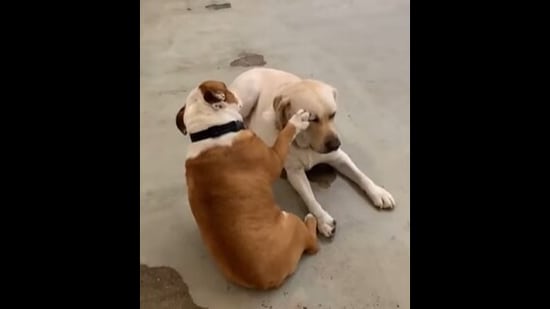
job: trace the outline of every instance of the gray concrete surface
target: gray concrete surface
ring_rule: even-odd
[[[152,266],[169,266],[180,272],[196,305],[214,308],[409,308],[410,268],[409,155],[410,151],[409,130],[409,0],[398,0],[232,1],[232,8],[214,11],[203,8],[210,1],[156,0],[141,0],[141,129],[140,262]],[[302,76],[318,78],[334,85],[339,91],[339,111],[336,118],[345,149],[363,171],[393,194],[398,204],[394,212],[378,212],[354,185],[339,176],[329,187],[313,184],[317,198],[338,222],[337,234],[332,241],[323,241],[318,255],[303,259],[297,272],[280,289],[268,292],[249,291],[227,283],[215,268],[201,241],[187,203],[184,175],[184,157],[189,140],[176,129],[174,118],[190,89],[205,79],[220,79],[229,82],[246,68],[230,67],[229,63],[246,51],[264,55],[267,66],[290,71]],[[278,201],[287,210],[303,215],[306,211],[302,202],[286,181],[280,179],[274,187]]]

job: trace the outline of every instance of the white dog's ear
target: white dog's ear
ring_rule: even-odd
[[[279,95],[275,97],[273,103],[273,109],[276,111],[280,110],[282,108],[286,108],[289,104],[290,106],[290,100],[288,97],[281,95]]]
[[[277,128],[277,129],[282,130],[287,123],[288,121],[288,117],[289,113],[288,112],[291,105],[290,97],[289,99],[288,97],[281,95],[279,95],[274,98],[273,104],[273,108],[275,112],[275,124]]]

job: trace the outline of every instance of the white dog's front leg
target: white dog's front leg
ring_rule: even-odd
[[[305,169],[286,169],[287,177],[288,180],[304,201],[310,213],[311,213],[317,218],[318,222],[317,226],[320,233],[327,237],[332,236],[335,230],[336,221],[326,212],[316,200],[304,170]]]
[[[393,208],[395,205],[395,201],[391,194],[383,188],[375,184],[372,180],[359,170],[351,159],[343,150],[339,149],[328,158],[330,159],[325,162],[336,168],[341,173],[359,185],[367,194],[372,200],[375,206],[379,208]]]

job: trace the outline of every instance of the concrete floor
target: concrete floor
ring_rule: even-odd
[[[409,165],[410,142],[409,137],[409,0],[396,0],[232,1],[232,8],[214,11],[203,8],[209,1],[157,0],[141,0],[141,118],[140,260],[144,265],[173,267],[182,276],[195,303],[201,307],[217,308],[410,308],[409,259],[410,254]],[[228,83],[246,68],[230,67],[229,63],[243,51],[264,54],[267,66],[290,71],[302,76],[322,79],[339,89],[339,110],[336,119],[345,149],[363,171],[393,194],[398,204],[393,212],[378,212],[354,185],[339,176],[329,187],[313,183],[313,187],[318,200],[338,222],[337,236],[331,241],[323,241],[318,255],[304,258],[297,271],[280,289],[268,292],[249,291],[227,283],[214,266],[202,243],[187,203],[184,175],[184,157],[189,140],[176,129],[174,118],[190,89],[205,79],[220,79]],[[286,209],[302,216],[306,211],[301,200],[285,180],[279,180],[274,187],[279,203]]]

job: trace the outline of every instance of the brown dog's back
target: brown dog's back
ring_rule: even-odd
[[[296,216],[282,212],[275,202],[271,187],[278,174],[272,170],[280,166],[280,162],[272,162],[273,156],[270,149],[257,137],[249,131],[242,131],[235,139],[231,146],[221,146],[208,149],[195,158],[186,160],[186,175],[190,207],[201,232],[202,237],[218,265],[229,280],[247,287],[266,288],[278,286],[294,269],[305,248],[313,253],[317,250],[314,220],[308,226]],[[310,230],[313,224],[313,237]]]

